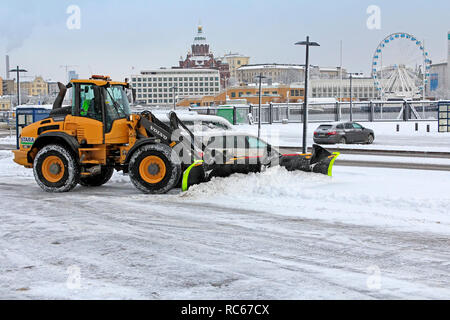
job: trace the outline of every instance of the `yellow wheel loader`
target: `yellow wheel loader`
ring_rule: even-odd
[[[58,82],[60,92],[54,103],[49,117],[23,128],[19,140],[19,149],[13,151],[15,162],[33,170],[36,182],[44,190],[50,192],[66,192],[71,190],[78,184],[89,187],[103,185],[109,180],[115,170],[129,174],[131,181],[137,189],[145,193],[165,193],[176,187],[186,190],[192,185],[207,181],[216,176],[225,176],[235,173],[259,172],[263,166],[282,165],[288,169],[331,174],[331,168],[336,156],[316,145],[312,154],[302,155],[281,155],[272,149],[263,157],[234,157],[209,148],[189,130],[173,111],[169,114],[170,126],[160,122],[149,110],[136,115],[131,113],[127,91],[131,88],[127,82],[116,82],[105,76],[93,76],[85,80],[73,80],[66,86]],[[72,105],[63,107],[62,103],[68,88],[72,88]]]

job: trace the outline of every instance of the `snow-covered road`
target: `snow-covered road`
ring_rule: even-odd
[[[336,167],[333,178],[303,173],[289,173],[280,168],[249,176],[237,175],[198,186],[183,194],[176,190],[167,195],[153,196],[140,194],[128,181],[128,177],[116,173],[110,183],[102,187],[91,189],[78,186],[70,194],[45,194],[35,183],[31,170],[19,167],[12,162],[10,151],[0,151],[0,298],[57,298],[240,299],[407,298],[450,299],[450,197],[448,191],[450,173],[368,168]]]

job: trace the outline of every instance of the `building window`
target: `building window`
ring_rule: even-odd
[[[235,98],[236,97],[236,93],[234,92],[232,92],[231,95],[232,98]]]

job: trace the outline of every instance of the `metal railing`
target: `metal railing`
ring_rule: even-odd
[[[347,121],[367,121],[371,122],[382,121],[422,121],[437,120],[438,110],[438,101],[369,101],[359,102],[352,102],[318,103],[312,103],[308,104],[308,108],[309,122],[324,122]],[[303,121],[303,103],[272,103],[261,105],[261,123],[268,124],[286,122],[294,123]],[[222,107],[190,107],[189,110],[196,111],[200,114],[214,115],[218,115],[228,119],[232,124],[249,123],[249,113],[255,122],[259,121],[259,106],[250,104],[246,106],[241,105]]]

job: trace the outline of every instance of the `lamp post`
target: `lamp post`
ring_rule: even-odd
[[[353,110],[352,108],[353,104],[352,102],[353,98],[352,85],[352,81],[353,75],[354,74],[350,73],[350,120],[352,123],[353,119]]]
[[[175,87],[172,87],[173,95],[174,104],[173,109],[176,110],[176,93],[177,87],[173,86]]]
[[[350,84],[350,88],[349,92],[350,96],[350,120],[352,123],[353,119],[353,108],[352,110],[353,104],[353,98],[352,83],[353,75],[357,75],[360,73],[349,73]]]
[[[20,105],[20,73],[23,72],[27,72],[27,70],[23,69],[19,69],[19,66],[17,66],[16,69],[11,69],[10,72],[16,72],[17,74],[17,105]]]
[[[309,36],[307,36],[305,41],[301,41],[294,44],[297,45],[305,45],[306,47],[306,51],[305,74],[304,103],[303,112],[303,139],[302,152],[305,153],[307,152],[307,137],[308,115],[308,89],[309,67],[309,47],[312,46],[321,46],[316,42],[310,42],[309,40]]]
[[[262,79],[267,77],[262,75],[262,73],[255,77],[259,79],[259,102],[258,119],[258,139],[260,138],[261,124],[261,93]]]

